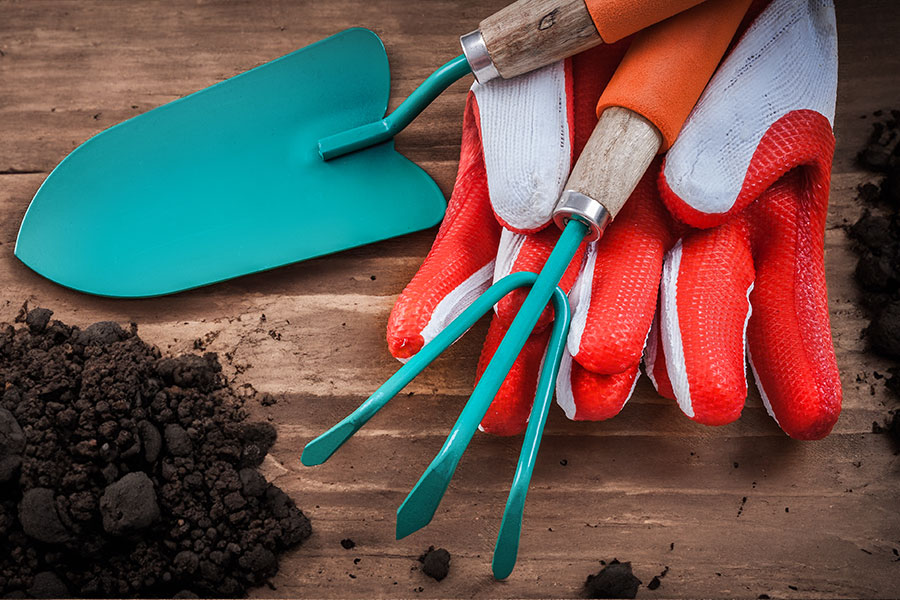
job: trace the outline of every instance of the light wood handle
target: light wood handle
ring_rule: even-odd
[[[574,55],[597,45],[616,41],[697,5],[705,0],[517,0],[481,22],[479,30],[494,70],[493,75],[508,79]]]
[[[615,217],[632,193],[660,148],[663,139],[657,128],[648,120],[633,111],[619,107],[609,107],[602,113],[564,188],[583,194],[604,205],[611,218]]]
[[[510,78],[547,65],[603,43],[602,39],[583,0],[518,0],[482,21],[479,27],[492,62],[502,78]]]

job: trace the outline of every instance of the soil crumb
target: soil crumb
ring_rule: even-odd
[[[889,416],[884,424],[878,423],[877,421],[872,423],[872,433],[881,434],[888,434],[897,448],[900,449],[900,410],[896,410]]]
[[[888,430],[896,446],[900,449],[900,411],[898,411],[893,413],[888,428]]]
[[[438,581],[443,580],[449,573],[451,557],[450,552],[443,548],[436,549],[431,545],[417,560],[423,564],[422,570],[425,574]]]
[[[655,590],[659,588],[661,584],[661,579],[665,577],[669,571],[669,567],[665,566],[663,571],[659,573],[659,575],[653,577],[649,584],[647,586],[649,590]]]
[[[584,595],[588,598],[599,598],[632,599],[636,597],[637,591],[642,582],[633,574],[631,562],[620,562],[614,559],[596,574],[588,575],[584,585]]]
[[[257,468],[275,440],[275,429],[269,424],[247,422],[241,399],[224,381],[216,354],[163,357],[157,348],[142,342],[133,323],[129,331],[112,322],[98,322],[82,330],[53,319],[49,309],[24,310],[17,320],[25,325],[0,324],[0,597],[238,597],[272,577],[278,571],[278,554],[306,539],[311,534],[310,522],[281,489],[266,481]]]
[[[349,550],[355,548],[356,544],[352,539],[348,538],[340,540],[341,545],[345,550]]]

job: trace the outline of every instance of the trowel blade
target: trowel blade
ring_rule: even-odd
[[[350,29],[225,81],[121,123],[93,137],[67,156],[43,182],[22,220],[14,254],[36,272],[64,286],[92,294],[120,297],[154,296],[180,291],[377,241],[433,226],[441,219],[447,203],[436,184],[424,171],[394,150],[392,141],[326,163],[317,155],[316,142],[324,136],[383,118],[390,88],[387,56],[379,37],[366,29]]]

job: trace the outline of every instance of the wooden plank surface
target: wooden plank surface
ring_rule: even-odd
[[[139,322],[141,336],[170,352],[192,351],[196,342],[220,355],[226,371],[235,381],[277,395],[276,406],[252,406],[254,415],[274,421],[280,437],[265,469],[312,518],[315,534],[303,547],[285,556],[273,590],[260,588],[255,595],[335,597],[529,597],[578,595],[585,576],[613,557],[630,561],[645,584],[666,566],[671,569],[656,592],[641,588],[640,597],[900,597],[900,517],[897,513],[900,467],[886,436],[871,434],[871,425],[896,404],[872,373],[885,370],[885,362],[864,353],[863,319],[852,277],[854,261],[844,229],[863,210],[854,200],[855,186],[867,176],[857,171],[852,158],[868,133],[859,116],[900,101],[900,56],[893,49],[900,13],[894,0],[847,1],[838,6],[841,68],[836,130],[838,141],[825,250],[832,324],[844,391],[844,411],[832,436],[815,443],[788,440],[767,416],[754,389],[740,422],[715,429],[689,422],[673,403],[657,397],[645,377],[621,415],[601,424],[570,423],[554,406],[529,495],[518,567],[506,583],[490,579],[490,556],[521,439],[476,436],[432,525],[402,541],[393,540],[394,511],[438,448],[469,393],[484,323],[454,347],[325,466],[302,469],[297,458],[304,443],[352,409],[396,368],[384,345],[384,327],[392,302],[428,251],[433,230],[167,298],[125,302],[66,291],[32,273],[11,255],[18,226],[30,199],[48,172],[75,146],[114,123],[241,72],[349,26],[366,25],[383,37],[392,63],[392,107],[434,68],[459,52],[455,36],[470,30],[506,0],[399,2],[385,0],[134,2],[1,0],[0,15],[0,320],[12,320],[23,302],[53,308],[59,318],[81,326],[100,319]],[[453,185],[466,83],[457,83],[397,139],[397,147],[430,172],[447,194]],[[438,584],[416,569],[415,557],[430,545],[445,546],[453,555],[450,577]],[[357,548],[344,551],[340,539],[354,538]]]

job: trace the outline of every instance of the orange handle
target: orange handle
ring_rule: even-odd
[[[699,4],[702,0],[585,0],[586,7],[602,40],[606,43],[612,43],[665,19]]]
[[[613,42],[698,4],[704,0],[517,0],[482,21],[478,30],[462,37],[463,50],[475,66],[473,73],[479,82],[484,83],[494,77],[510,78],[525,73],[586,50],[599,44]]]
[[[686,119],[718,65],[752,0],[708,0],[703,3],[646,29],[637,35],[600,98],[597,108],[598,117],[607,107],[618,106],[632,110],[652,122],[662,134],[663,141],[659,151],[664,152],[673,143]]]

